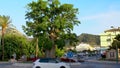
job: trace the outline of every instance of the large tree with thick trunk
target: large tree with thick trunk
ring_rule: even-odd
[[[77,17],[78,11],[77,7],[76,9],[72,4],[62,4],[58,1],[60,0],[52,0],[51,2],[43,0],[39,0],[35,1],[30,2],[32,3],[27,4],[27,10],[28,8],[26,15],[25,14],[26,18],[26,26],[23,26],[24,31],[27,35],[31,36],[31,34],[34,38],[38,38],[41,36],[45,38],[45,40],[49,40],[43,42],[47,44],[45,48],[45,45],[42,46],[44,46],[44,50],[46,55],[46,57],[55,57],[56,41],[60,39],[62,39],[60,38],[66,34],[71,33],[72,29],[73,31],[74,25],[78,25],[80,22]],[[35,49],[38,49],[38,46],[43,44],[38,44],[40,45],[36,46],[37,48]],[[40,39],[39,38],[37,44],[38,43],[39,43]],[[38,50],[35,51],[38,52]]]

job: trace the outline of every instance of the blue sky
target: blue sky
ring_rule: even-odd
[[[120,0],[60,0],[60,2],[65,3],[69,3],[74,5],[74,7],[79,9],[79,13],[78,17],[81,22],[82,23],[78,26],[75,26],[74,30],[72,31],[78,35],[80,35],[82,33],[96,34],[98,35],[103,32],[104,32],[104,30],[108,29],[112,26],[116,27],[116,28],[120,26]],[[12,24],[16,26],[17,29],[21,32],[23,32],[22,27],[20,26],[25,25],[25,13],[26,9],[25,6],[32,1],[35,1],[33,0],[0,0],[0,15],[7,15],[11,17],[12,23]]]

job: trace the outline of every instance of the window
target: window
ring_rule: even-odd
[[[48,62],[48,59],[40,59],[39,62]]]
[[[114,52],[110,52],[110,57],[114,57]]]

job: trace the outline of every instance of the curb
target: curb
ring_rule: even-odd
[[[94,62],[105,63],[116,63],[115,61],[104,61],[92,60],[85,60],[88,62]],[[119,65],[120,63],[120,62],[118,62]]]
[[[16,66],[26,66],[24,67],[28,66],[32,66],[32,63],[15,63],[11,65]]]

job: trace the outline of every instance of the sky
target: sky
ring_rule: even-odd
[[[59,0],[62,4],[66,3],[73,4],[74,6],[74,8],[78,8],[79,10],[79,14],[77,16],[81,23],[77,26],[75,26],[73,32],[77,34],[78,35],[80,35],[82,33],[86,33],[91,34],[98,35],[104,32],[105,30],[110,29],[111,26],[114,26],[116,28],[120,27],[120,0]],[[5,15],[10,16],[13,25],[16,26],[16,30],[17,28],[20,32],[24,33],[22,29],[22,25],[26,25],[25,19],[25,15],[27,10],[26,5],[31,2],[35,0],[0,0],[0,15]]]

